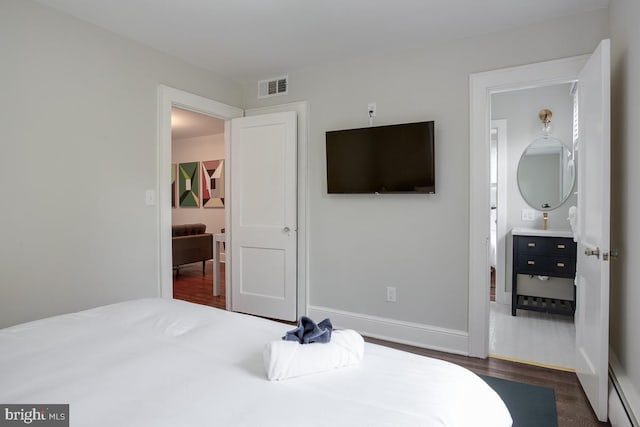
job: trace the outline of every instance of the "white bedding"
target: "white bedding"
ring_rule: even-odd
[[[363,363],[356,366],[277,382],[266,380],[262,356],[263,349],[269,341],[280,339],[291,326],[267,320],[170,299],[144,299],[116,304],[28,323],[0,330],[0,403],[52,404],[69,402],[71,426],[297,426],[436,426],[511,427],[511,418],[503,402],[484,381],[466,369],[446,362],[366,343]]]

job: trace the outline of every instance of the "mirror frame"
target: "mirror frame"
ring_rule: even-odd
[[[528,145],[523,152],[518,162],[516,173],[516,179],[520,195],[527,205],[536,210],[544,212],[555,210],[564,204],[570,196],[575,185],[576,174],[575,167],[575,162],[571,151],[561,140],[549,135],[545,135],[537,138]],[[569,167],[570,164],[573,164],[571,172],[570,185],[568,186],[568,190],[561,194],[560,201],[556,204],[551,205],[544,203],[547,205],[534,206],[529,193],[528,198],[524,193],[521,182],[520,173],[523,160],[531,149],[535,148],[535,144],[542,145],[543,141],[547,145],[551,142],[557,142],[563,153],[568,153],[567,160],[564,167]]]

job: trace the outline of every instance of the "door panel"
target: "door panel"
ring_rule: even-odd
[[[285,147],[282,142],[284,128],[280,126],[258,126],[260,127],[242,128],[240,137],[243,142],[238,148],[243,162],[236,179],[241,179],[241,193],[236,195],[240,200],[241,210],[239,219],[242,226],[275,226],[284,227],[287,220],[285,209],[286,192],[273,189],[275,188],[284,189],[286,182],[286,168],[281,168]]]
[[[284,283],[286,274],[285,251],[277,249],[245,246],[241,248],[241,261],[254,268],[250,269],[243,269],[242,274],[245,276],[241,282],[242,286],[241,293],[261,297],[281,299],[285,299],[284,287],[280,285]],[[263,280],[265,276],[273,279],[268,281]]]
[[[241,118],[232,120],[231,143],[231,234],[232,238],[231,257],[231,302],[232,310],[268,317],[292,321],[297,318],[296,302],[297,276],[296,260],[297,256],[296,215],[297,198],[296,151],[296,112],[287,112]]]
[[[609,40],[603,40],[589,60],[579,75],[578,87],[579,109],[578,169],[578,249],[576,283],[577,302],[575,319],[576,327],[576,371],[587,396],[598,418],[606,422],[608,402],[607,391],[608,383],[609,265],[608,256],[610,241],[610,52]]]

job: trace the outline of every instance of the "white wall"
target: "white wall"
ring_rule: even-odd
[[[570,84],[564,84],[495,94],[491,98],[491,111],[492,119],[507,119],[507,169],[506,173],[507,203],[507,230],[517,227],[521,227],[541,229],[543,225],[542,212],[536,211],[536,221],[522,221],[521,209],[531,209],[520,194],[517,181],[517,172],[519,160],[529,144],[541,134],[541,123],[537,115],[542,108],[549,108],[553,113],[551,128],[551,135],[561,140],[570,149],[572,145],[573,119],[573,98],[570,94]],[[569,299],[573,299],[573,280],[552,277],[547,283],[523,275],[519,279],[519,285],[523,291],[527,290],[533,295]],[[576,196],[573,191],[566,202],[556,209],[549,211],[548,229],[571,230],[568,220],[568,207],[578,204]],[[511,291],[512,257],[511,234],[507,239],[505,264],[506,270],[505,279],[506,291]]]
[[[374,317],[378,321],[408,322],[439,330],[466,332],[468,320],[469,136],[469,73],[591,52],[608,32],[608,15],[605,10],[580,16],[555,20],[537,26],[427,47],[421,50],[398,52],[297,70],[288,70],[290,95],[262,100],[256,100],[256,80],[246,81],[244,103],[248,107],[302,100],[309,100],[311,119],[309,138],[309,301],[311,306]],[[431,120],[436,122],[436,195],[343,196],[326,194],[324,131],[368,125],[366,105],[377,101],[376,125]],[[385,302],[387,286],[397,286],[397,303]]]
[[[0,327],[34,319],[127,299],[159,295],[158,208],[145,205],[145,189],[157,189],[157,89],[161,83],[233,105],[241,104],[241,89],[234,83],[98,28],[28,0],[3,0],[0,4],[0,36],[2,99],[0,106],[0,199],[2,203],[0,236]]]
[[[172,163],[199,162],[206,160],[213,160],[224,159],[225,155],[224,150],[224,134],[219,134],[176,140],[172,140]],[[202,206],[195,208],[180,208],[178,202],[178,206],[172,210],[172,224],[204,223],[207,227],[207,232],[212,233],[219,233],[221,229],[225,227],[225,208],[203,208]]]
[[[619,258],[611,262],[611,279],[610,340],[613,351],[619,360],[621,368],[615,374],[624,380],[624,392],[633,405],[636,418],[640,419],[640,335],[637,330],[640,323],[640,288],[639,284],[640,266],[638,259],[640,252],[640,192],[637,187],[640,182],[640,170],[638,163],[640,156],[640,36],[640,3],[636,0],[613,0],[610,7],[610,20],[612,47],[612,214],[612,247],[620,250]]]

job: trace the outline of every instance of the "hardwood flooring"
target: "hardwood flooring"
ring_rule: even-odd
[[[201,263],[188,264],[180,268],[178,273],[174,272],[173,291],[174,298],[222,309],[226,309],[225,274],[224,264],[220,264],[221,296],[213,297],[213,261],[207,261],[205,264],[204,275]]]
[[[481,359],[446,353],[366,337],[368,342],[387,346],[409,352],[448,361],[462,366],[476,373],[516,381],[553,388],[555,392],[558,417],[558,427],[577,427],[608,426],[610,423],[602,423],[597,420],[574,373],[556,370],[503,360],[493,358]],[[221,296],[213,298],[213,264],[210,260],[205,266],[204,275],[201,263],[193,264],[181,268],[179,274],[174,279],[174,298],[224,309],[225,307],[224,264],[221,265]]]

